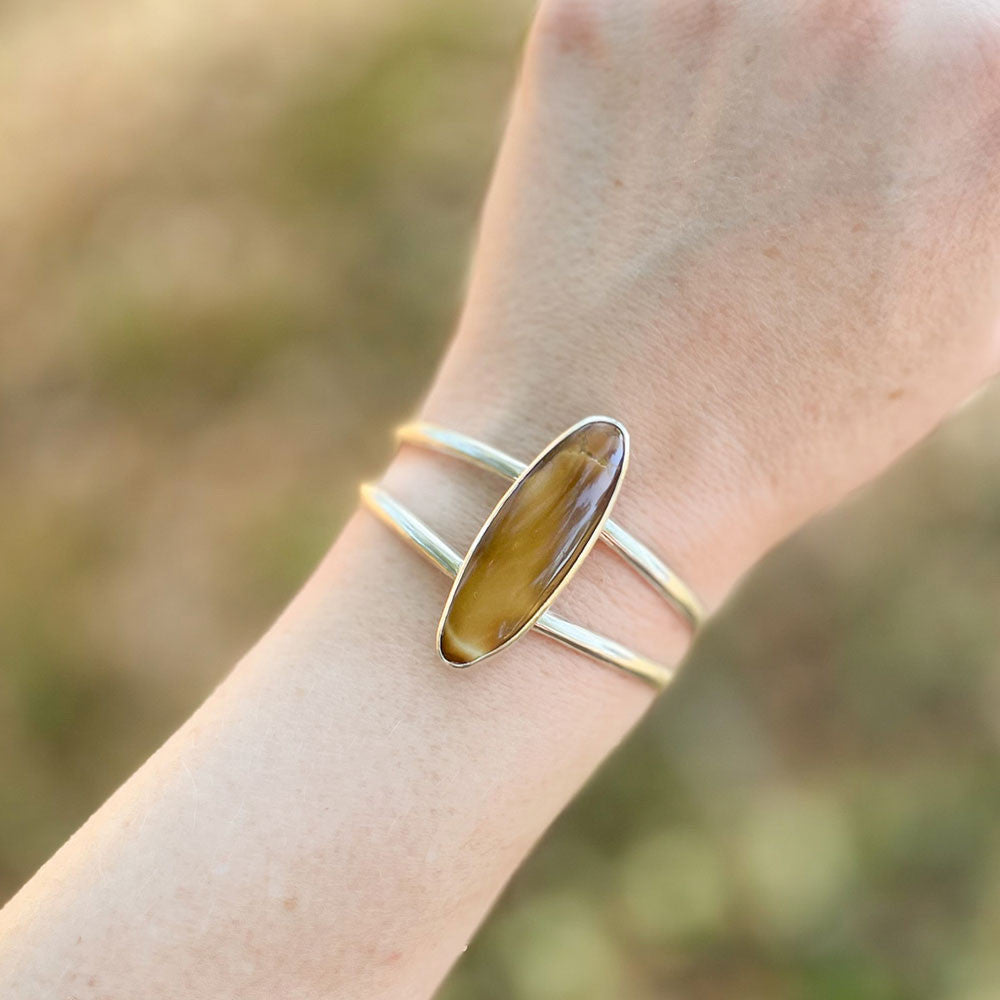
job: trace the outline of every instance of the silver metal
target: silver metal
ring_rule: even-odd
[[[606,520],[600,537],[618,552],[629,565],[650,585],[696,630],[706,618],[705,608],[697,596],[654,552],[623,529],[614,520]],[[482,469],[493,472],[513,481],[528,467],[525,463],[498,449],[463,434],[427,423],[418,422],[403,425],[396,430],[399,442],[425,448],[466,461]]]
[[[634,652],[620,644],[564,619],[546,610],[535,623],[534,628],[567,646],[635,676],[659,688],[665,687],[674,677],[677,669],[656,662]],[[380,488],[370,484],[361,486],[361,496],[366,505],[384,522],[446,574],[454,578],[462,563],[462,557],[424,523]]]

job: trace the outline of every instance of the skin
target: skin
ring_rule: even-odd
[[[584,414],[609,412],[630,427],[634,457],[615,517],[663,553],[714,608],[768,547],[896,458],[997,370],[1000,107],[1000,3],[933,0],[545,0],[538,10],[484,216],[463,319],[423,414],[527,457]],[[451,671],[436,658],[432,637],[448,583],[366,514],[358,513],[285,614],[180,731],[89,821],[0,914],[0,996],[36,998],[420,998],[431,994],[518,863],[561,807],[647,708],[653,694],[642,685],[532,634],[479,669]],[[559,612],[674,661],[690,641],[684,627],[600,545],[559,601]],[[457,544],[467,543],[498,494],[498,482],[442,459],[402,452],[388,471],[384,485]]]

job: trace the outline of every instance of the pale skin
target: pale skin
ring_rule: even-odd
[[[615,518],[664,554],[714,608],[768,547],[891,462],[997,370],[1000,205],[1000,2],[917,0],[542,0],[530,38],[475,252],[466,309],[423,415],[529,457],[566,426],[591,413],[610,413],[630,427],[634,457]],[[0,914],[0,996],[7,998],[380,998],[429,998],[537,836],[651,703],[651,689],[536,635],[466,672],[439,662],[432,637],[448,581],[360,511],[283,616],[176,735],[115,794]],[[690,639],[684,625],[600,546],[559,601],[559,611],[657,656],[679,661]],[[384,483],[459,547],[470,540],[501,484],[442,459],[401,452]]]

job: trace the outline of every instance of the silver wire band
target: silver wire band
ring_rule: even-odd
[[[705,611],[701,602],[691,589],[651,550],[628,533],[611,519],[604,524],[602,538],[696,630],[704,621]],[[427,423],[419,422],[402,425],[397,430],[397,437],[400,442],[428,449],[467,461],[482,469],[494,472],[512,481],[524,471],[527,465],[502,451],[463,434]]]
[[[632,651],[620,644],[546,611],[535,623],[535,628],[567,646],[635,676],[659,688],[665,687],[675,675],[676,669],[656,662]],[[440,569],[453,578],[462,562],[461,556],[417,517],[380,488],[368,483],[361,486],[361,496],[365,504],[387,525]]]

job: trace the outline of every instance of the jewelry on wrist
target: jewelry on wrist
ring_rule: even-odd
[[[455,580],[438,625],[437,651],[451,666],[466,667],[505,648],[533,627],[571,647],[663,688],[676,671],[547,611],[599,538],[609,543],[694,629],[703,621],[704,609],[695,594],[656,554],[609,519],[629,462],[629,436],[623,425],[610,417],[587,417],[560,435],[528,466],[501,451],[462,434],[423,423],[406,424],[397,431],[399,441],[447,454],[514,480],[483,525],[463,559],[420,520],[375,485],[362,486],[362,499],[381,519]]]

